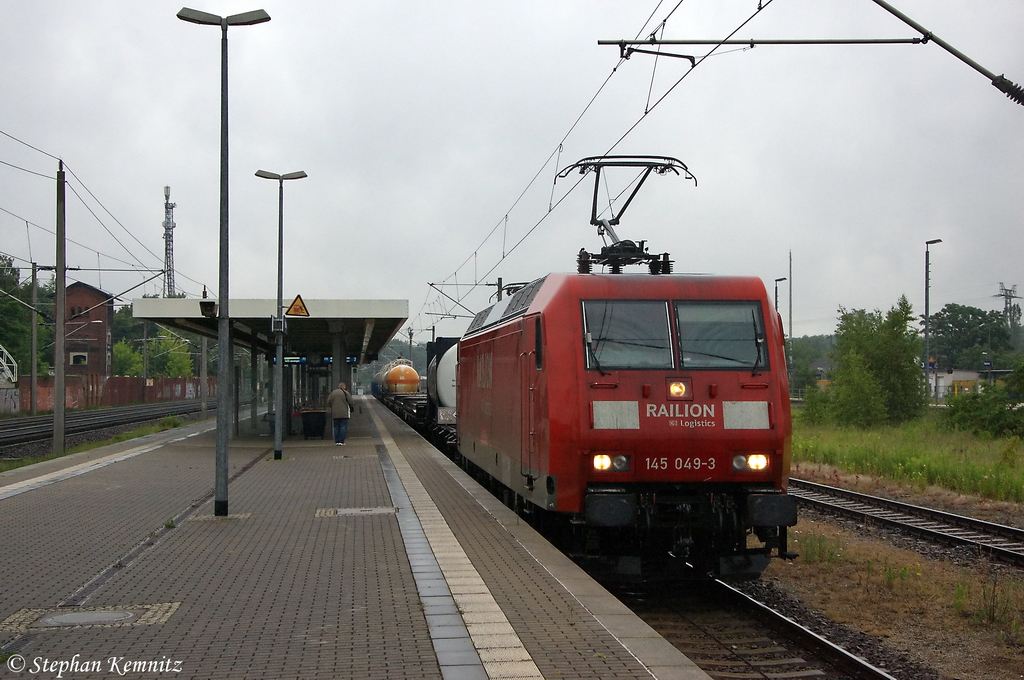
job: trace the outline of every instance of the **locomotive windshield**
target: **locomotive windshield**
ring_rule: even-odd
[[[718,302],[694,301],[676,301],[675,306],[682,367],[689,369],[768,369],[768,360],[761,306],[758,301]]]
[[[583,300],[585,354],[587,368],[600,370],[609,368],[632,369],[673,368],[673,357],[668,303],[664,301]]]

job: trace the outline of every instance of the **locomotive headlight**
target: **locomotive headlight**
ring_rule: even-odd
[[[616,455],[612,457],[612,471],[617,472],[627,472],[630,470],[631,466],[630,456],[624,455]]]
[[[767,469],[768,465],[768,456],[764,454],[750,454],[748,455],[735,455],[733,458],[733,470],[738,472],[747,471],[759,471]]]
[[[598,471],[623,472],[628,472],[631,468],[631,457],[627,455],[617,455],[599,454],[594,456],[593,462],[594,469]]]
[[[763,454],[753,454],[748,457],[747,462],[747,466],[749,469],[758,471],[766,469],[768,466],[768,457]]]
[[[669,379],[666,386],[668,398],[679,400],[692,400],[692,387],[690,379]]]

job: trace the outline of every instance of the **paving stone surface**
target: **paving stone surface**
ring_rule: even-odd
[[[401,538],[372,439],[356,417],[346,447],[319,440],[286,440],[284,460],[274,461],[266,440],[240,438],[231,442],[230,458],[234,471],[257,456],[261,460],[229,485],[229,517],[214,518],[210,501],[197,508],[188,519],[155,540],[146,553],[117,573],[78,609],[110,607],[124,609],[158,603],[179,603],[170,618],[153,624],[0,630],[0,644],[15,643],[15,650],[27,659],[100,661],[100,673],[75,673],[74,678],[110,677],[122,668],[117,661],[180,661],[181,672],[166,674],[178,678],[442,678]],[[0,598],[0,620],[24,608],[51,608],[212,489],[215,436],[210,433],[0,502],[5,517],[0,536],[7,541],[1,564],[23,587],[4,591]],[[320,508],[385,508],[380,514],[316,516]]]
[[[272,437],[248,435],[231,441],[228,517],[213,517],[214,430],[154,447],[150,441],[66,460],[65,466],[108,460],[103,466],[11,496],[11,489],[59,469],[55,463],[0,477],[0,561],[8,586],[0,591],[0,647],[34,664],[76,663],[62,678],[400,678],[462,680],[509,677],[587,678],[651,678],[651,672],[566,588],[496,516],[444,467],[446,461],[398,419],[368,400],[354,414],[346,447],[327,440],[285,439],[283,460],[272,460]],[[392,466],[373,419],[386,420],[388,442],[422,488],[409,494],[437,507],[424,521],[425,536],[406,545],[385,474]],[[38,624],[44,616],[67,612],[103,619],[96,625],[55,626]],[[427,563],[450,565],[438,582],[423,581]],[[698,678],[669,665],[662,678]],[[51,665],[50,672],[24,672],[35,678],[58,677]],[[454,535],[455,543],[435,543],[438,534]],[[1,665],[0,677],[24,677]]]

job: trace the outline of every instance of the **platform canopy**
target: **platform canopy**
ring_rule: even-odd
[[[287,353],[304,357],[317,356],[321,357],[332,356],[335,336],[340,333],[342,351],[349,357],[356,357],[357,363],[363,364],[375,359],[408,319],[408,300],[322,300],[302,300],[309,317],[286,316],[287,332],[285,344]],[[133,317],[215,339],[218,335],[216,314],[212,307],[217,301],[180,298],[142,298],[132,300]],[[229,310],[236,345],[248,348],[255,346],[257,351],[272,353],[274,345],[272,322],[277,310],[276,300],[232,299]],[[285,300],[286,310],[292,301]]]

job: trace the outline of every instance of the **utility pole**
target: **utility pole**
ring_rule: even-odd
[[[204,335],[201,340],[200,392],[201,406],[201,419],[205,421],[207,414],[207,402],[209,397],[208,386],[208,339]]]
[[[164,186],[165,204],[165,216],[163,224],[164,229],[165,251],[165,292],[164,297],[172,297],[175,293],[173,247],[173,229],[176,226],[173,219],[173,211],[176,206],[176,204],[169,201],[170,191],[170,186]]]
[[[931,368],[930,343],[930,314],[929,301],[930,279],[930,255],[929,246],[942,242],[942,239],[933,239],[925,242],[926,247],[925,260],[925,344],[924,369],[926,381],[930,383],[929,377]],[[938,378],[936,374],[935,379],[935,401],[938,402],[938,395],[937,384]],[[931,388],[929,384],[929,392]]]
[[[147,390],[149,374],[149,353],[148,322],[143,319],[143,331],[142,348],[143,370],[142,393],[141,395],[143,404],[147,401]]]
[[[38,268],[37,263],[32,262],[31,298],[32,310],[31,314],[30,361],[30,412],[32,416],[37,415],[38,408],[37,403],[37,395],[38,331],[38,295],[37,276]]]
[[[53,454],[63,455],[65,448],[65,365],[66,361],[65,340],[66,296],[66,230],[65,207],[65,175],[62,161],[58,161],[56,209],[56,264],[54,318],[54,415]]]
[[[792,363],[793,359],[793,339],[794,335],[793,320],[793,266],[792,249],[789,253],[788,293],[789,299],[788,307],[789,325],[788,341],[785,346],[786,352],[787,367],[791,378],[792,377],[793,369]]]

